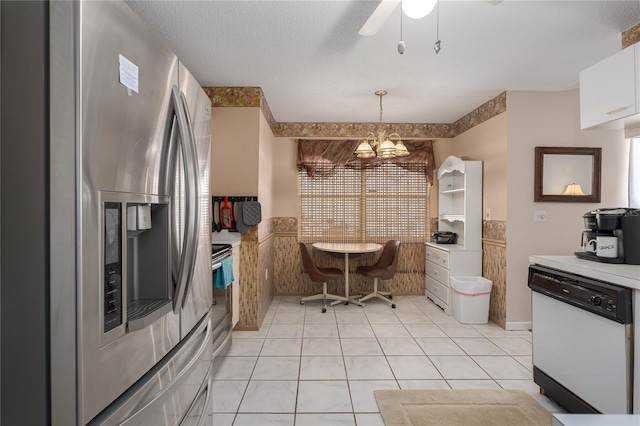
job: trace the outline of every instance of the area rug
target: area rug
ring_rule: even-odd
[[[552,425],[552,415],[526,392],[518,390],[477,390],[375,390],[374,395],[385,426],[399,426],[440,425],[444,426],[491,425],[510,426],[523,425]]]

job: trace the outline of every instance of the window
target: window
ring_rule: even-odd
[[[629,174],[629,207],[634,208],[640,208],[640,138],[636,138],[630,140],[630,151]]]
[[[385,242],[390,239],[397,239],[403,242],[423,242],[428,240],[428,195],[429,191],[423,165],[405,163],[400,166],[389,162],[375,167],[366,167],[366,163],[361,167],[341,167],[316,165],[316,170],[325,166],[317,175],[327,176],[313,179],[303,170],[299,171],[299,196],[300,220],[298,230],[299,241],[310,242],[324,241],[333,242]]]

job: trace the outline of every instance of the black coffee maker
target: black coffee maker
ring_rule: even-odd
[[[640,264],[640,209],[618,208],[604,208],[586,212],[583,216],[586,229],[582,233],[581,244],[583,251],[575,253],[577,257],[589,260],[610,263],[617,263]],[[599,237],[612,236],[617,238],[617,257],[599,257],[596,253],[597,246],[594,242]]]
[[[621,222],[624,250],[624,260],[626,264],[640,265],[640,209],[627,209],[627,213],[621,217]]]

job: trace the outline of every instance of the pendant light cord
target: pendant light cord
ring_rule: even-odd
[[[436,21],[436,41],[434,45],[434,50],[437,55],[441,49],[441,42],[439,36],[439,15],[440,1],[437,2]]]
[[[403,39],[403,18],[402,16],[403,14],[401,10],[400,15],[400,40],[402,43]]]
[[[437,32],[436,37],[438,41],[439,39],[439,10],[440,2],[438,1],[437,5],[437,9],[436,13],[437,17],[436,16],[437,21],[436,26]]]

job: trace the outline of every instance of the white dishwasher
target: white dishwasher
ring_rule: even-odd
[[[632,294],[630,289],[593,279],[533,264],[529,269],[529,286],[532,290],[533,350],[534,380],[545,394],[573,413],[632,414],[633,373]]]

